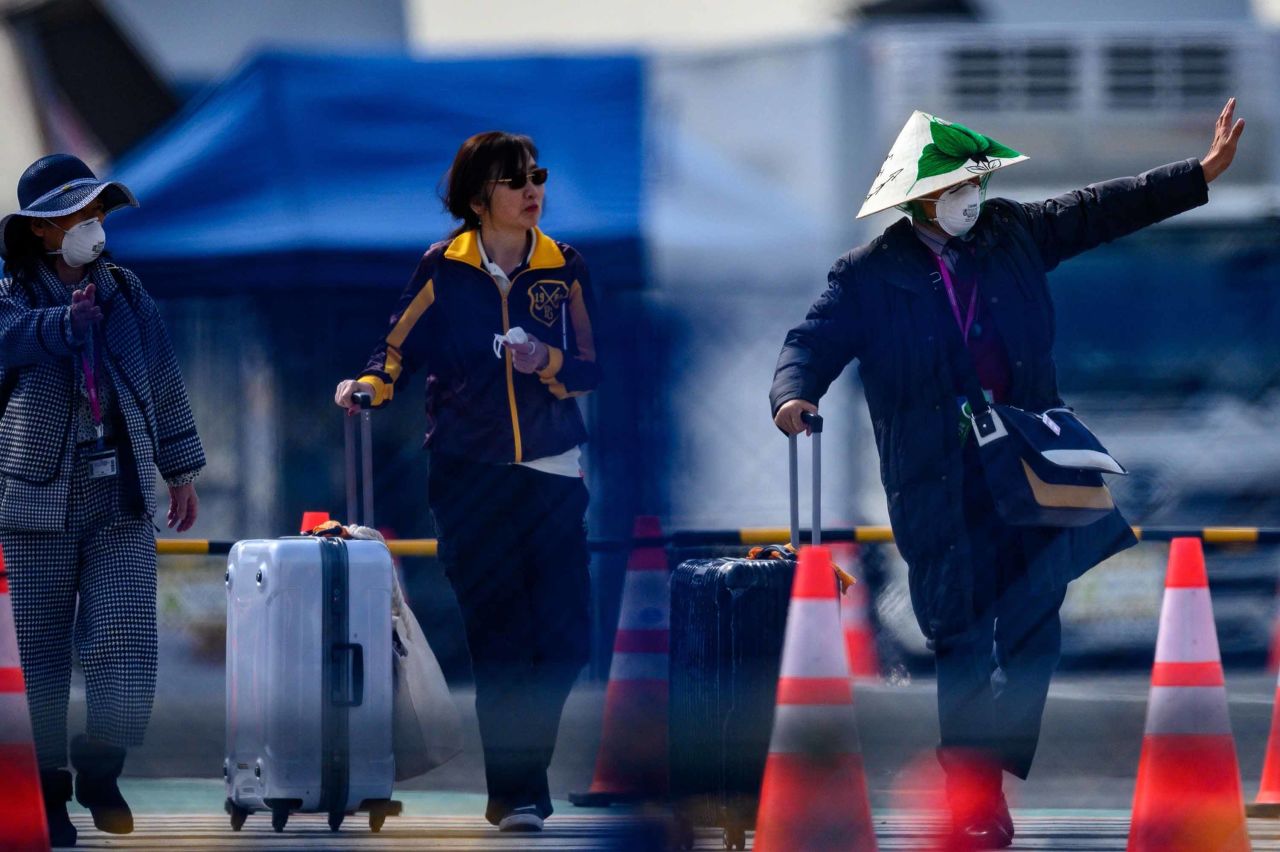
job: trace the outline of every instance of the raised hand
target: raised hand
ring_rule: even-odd
[[[1208,152],[1200,161],[1207,182],[1211,182],[1229,167],[1235,156],[1238,141],[1246,124],[1242,118],[1233,122],[1236,98],[1232,97],[1226,103],[1215,124],[1215,133]]]
[[[70,312],[71,331],[74,337],[78,340],[84,338],[90,327],[102,319],[103,313],[100,307],[95,304],[95,287],[94,283],[89,283],[84,289],[73,291]]]

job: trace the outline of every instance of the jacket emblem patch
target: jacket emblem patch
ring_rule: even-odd
[[[570,294],[570,288],[565,282],[553,280],[539,280],[529,288],[530,310],[531,315],[540,322],[549,327],[553,326],[560,317],[562,305],[568,298]]]

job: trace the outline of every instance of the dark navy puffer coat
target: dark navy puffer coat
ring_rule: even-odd
[[[811,308],[804,322],[787,333],[770,394],[773,412],[790,399],[817,402],[846,365],[857,358],[874,430],[891,523],[898,546],[908,566],[913,607],[922,630],[935,646],[966,628],[972,611],[973,575],[962,501],[963,456],[957,425],[956,378],[953,318],[931,254],[904,218],[874,240],[838,259],[829,273],[827,289]],[[1061,405],[1052,352],[1055,331],[1054,311],[1045,273],[1075,255],[1207,202],[1207,185],[1197,160],[1168,164],[1137,176],[1099,183],[1037,204],[995,199],[987,201],[967,243],[973,251],[981,296],[1005,343],[1012,379],[1009,403],[1033,411]],[[1098,523],[1074,529],[1026,528],[1022,532],[1033,589],[1060,589],[1102,560],[1136,542],[1126,522],[1117,510]]]

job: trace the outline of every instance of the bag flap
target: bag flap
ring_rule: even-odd
[[[1123,475],[1129,472],[1116,461],[1084,424],[1067,408],[1050,409],[1042,413],[1036,413],[1005,405],[998,405],[994,407],[1010,432],[1016,432],[1023,441],[1046,461],[1054,466]]]

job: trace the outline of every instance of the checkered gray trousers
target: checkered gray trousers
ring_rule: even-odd
[[[122,748],[140,744],[152,710],[157,666],[156,603],[156,554],[154,529],[149,522],[120,514],[118,477],[89,481],[85,464],[78,462],[72,479],[66,533],[0,530],[0,541],[8,573],[19,647],[40,768],[59,768],[67,763],[67,720],[73,643],[86,680],[87,734]]]

